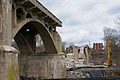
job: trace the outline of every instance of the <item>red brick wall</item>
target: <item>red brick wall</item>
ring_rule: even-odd
[[[98,50],[102,50],[103,48],[103,43],[93,43],[93,49]]]

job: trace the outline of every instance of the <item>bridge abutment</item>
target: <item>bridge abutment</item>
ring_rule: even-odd
[[[64,58],[64,55],[60,54],[41,54],[37,55],[32,55],[28,56],[22,55],[19,57],[20,65],[19,64],[20,68],[20,76],[25,76],[26,78],[26,76],[30,78],[31,77],[45,79],[61,78],[65,78],[66,76],[66,70]]]

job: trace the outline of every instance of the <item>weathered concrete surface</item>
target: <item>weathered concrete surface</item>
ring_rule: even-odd
[[[12,21],[11,18],[12,20],[11,16],[13,15],[11,15],[12,11],[12,5],[10,1],[11,0],[0,0],[0,45],[9,45],[10,47],[11,43],[11,39],[12,41],[11,36],[12,32],[11,34],[11,29],[12,27],[11,28],[12,24],[11,25]]]
[[[53,32],[53,36],[57,50],[59,53],[62,53],[62,41],[60,35],[59,36],[58,32]]]
[[[36,55],[26,56],[24,55],[19,57],[19,61],[20,65],[19,63],[20,69],[20,76],[35,77],[35,78],[37,77],[45,79],[60,78],[65,78],[66,76],[66,69],[65,65],[64,56],[60,54],[48,54],[50,55],[46,54],[39,54],[41,55]]]
[[[17,50],[12,47],[8,46],[0,46],[0,80],[19,80],[19,76],[18,61],[18,57]]]

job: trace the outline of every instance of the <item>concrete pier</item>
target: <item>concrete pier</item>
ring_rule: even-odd
[[[18,57],[17,50],[14,48],[10,46],[0,46],[0,80],[19,80],[19,74],[18,61]]]
[[[20,65],[19,64],[20,68],[20,76],[24,76],[37,78],[38,77],[42,79],[46,79],[61,78],[65,78],[66,76],[66,69],[65,64],[64,55],[60,54],[40,54],[38,55],[33,55],[27,56],[23,55],[25,56],[22,55],[19,57]]]

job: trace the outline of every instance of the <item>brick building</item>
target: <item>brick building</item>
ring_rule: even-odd
[[[93,43],[93,49],[98,50],[103,50],[103,43]]]

